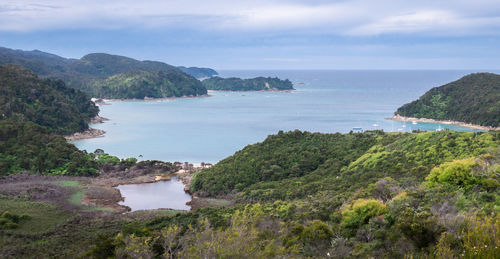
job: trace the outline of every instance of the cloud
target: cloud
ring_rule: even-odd
[[[487,28],[492,29],[499,29],[496,25],[500,21],[500,17],[463,17],[456,13],[445,10],[422,10],[407,14],[384,17],[371,23],[365,24],[348,31],[348,34],[357,35],[373,35],[395,33],[400,33],[433,32],[448,35],[468,33],[474,32],[475,29]],[[482,31],[487,33],[487,30]]]
[[[155,0],[134,1],[130,0],[90,0],[86,1],[74,0],[8,0],[0,6],[0,31],[28,31],[93,28],[102,29],[145,29],[171,28],[218,32],[245,31],[251,32],[316,33],[335,35],[350,35],[361,36],[385,34],[399,34],[403,33],[434,34],[441,32],[463,34],[471,33],[478,34],[498,34],[500,30],[500,2],[491,0],[479,0],[475,1],[457,0],[432,1],[424,0],[411,2],[394,0],[309,1],[261,0],[215,0],[211,1],[191,0],[173,0],[169,1]]]

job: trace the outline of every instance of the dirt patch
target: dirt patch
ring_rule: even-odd
[[[127,212],[131,210],[129,207],[125,206],[119,204],[120,201],[123,201],[123,198],[119,190],[115,188],[107,186],[88,186],[85,191],[82,200],[82,204],[89,206],[94,206],[108,209],[114,211],[118,213],[122,213]]]

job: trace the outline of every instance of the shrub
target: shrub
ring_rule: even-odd
[[[114,165],[118,165],[120,163],[120,159],[118,157],[114,156],[105,153],[103,154],[98,154],[98,160],[97,158],[98,163],[102,164],[105,163]]]
[[[473,158],[468,158],[470,159],[458,160],[444,163],[439,166],[432,169],[430,173],[426,178],[427,183],[431,186],[435,186],[437,184],[448,184],[462,187],[468,190],[479,182],[477,178],[473,174],[473,168],[477,166]]]
[[[341,226],[350,230],[348,234],[351,235],[355,232],[352,231],[365,224],[367,224],[370,219],[371,218],[382,215],[388,212],[387,206],[377,200],[371,199],[358,199],[350,205],[346,207],[342,210],[342,215]]]

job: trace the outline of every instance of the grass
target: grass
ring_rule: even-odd
[[[69,203],[75,205],[82,205],[82,200],[84,193],[82,190],[79,190],[72,194],[68,200]]]
[[[55,183],[65,187],[79,187],[80,185],[81,184],[77,181],[73,180],[61,180],[63,181],[58,181]]]
[[[31,218],[21,223],[18,228],[5,231],[22,234],[37,234],[44,233],[51,230],[58,225],[66,221],[71,216],[70,213],[60,210],[56,205],[46,202],[35,202],[4,196],[0,196],[0,211],[9,211],[15,214],[28,214]]]

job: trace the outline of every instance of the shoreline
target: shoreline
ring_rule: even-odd
[[[127,101],[167,101],[181,99],[195,98],[212,97],[212,96],[207,93],[208,94],[193,96],[189,96],[173,97],[169,97],[155,98],[145,97],[144,99],[132,98],[118,98],[114,99],[110,98],[110,99],[105,98],[101,99],[104,101],[105,105],[110,105],[112,104],[107,102]]]
[[[100,129],[90,128],[89,126],[89,129],[85,131],[81,132],[73,133],[75,134],[63,136],[67,141],[73,141],[85,139],[95,138],[102,137],[105,135],[106,131]]]
[[[77,132],[70,135],[64,135],[63,137],[68,141],[73,141],[85,139],[95,138],[104,136],[106,132],[103,130],[89,127],[88,129],[82,132]],[[96,115],[96,116],[90,119],[89,124],[93,124],[104,123],[105,121],[109,121],[109,119],[98,115]]]
[[[296,89],[278,90],[280,89],[271,89],[269,90],[207,90],[207,93],[214,92],[233,92],[231,93],[238,92],[243,92],[241,93],[248,92],[286,92],[290,93],[291,92],[296,91]]]
[[[462,122],[449,120],[439,120],[426,118],[422,118],[408,117],[397,115],[393,115],[392,117],[386,118],[384,119],[389,120],[391,120],[405,122],[411,122],[432,123],[436,123],[440,124],[453,125],[465,127],[478,130],[484,130],[489,131],[491,130],[496,131],[500,130],[500,127],[483,126],[479,125]]]
[[[164,181],[169,181],[173,180],[172,178],[177,177],[176,180],[181,182],[184,186],[183,191],[190,195],[191,199],[185,204],[190,206],[190,211],[203,207],[204,203],[203,201],[199,201],[200,198],[192,194],[189,189],[192,178],[195,173],[207,167],[199,166],[192,166],[188,168],[182,167],[174,172],[159,172],[138,176],[127,178],[129,177],[118,177],[114,176],[109,178],[104,175],[94,179],[90,179],[91,185],[99,186],[111,194],[104,197],[92,198],[87,197],[84,195],[83,199],[87,205],[91,205],[109,208],[110,209],[119,214],[124,213],[131,212],[131,208],[119,203],[125,200],[125,198],[121,193],[117,186],[121,185],[138,184],[146,184]]]

